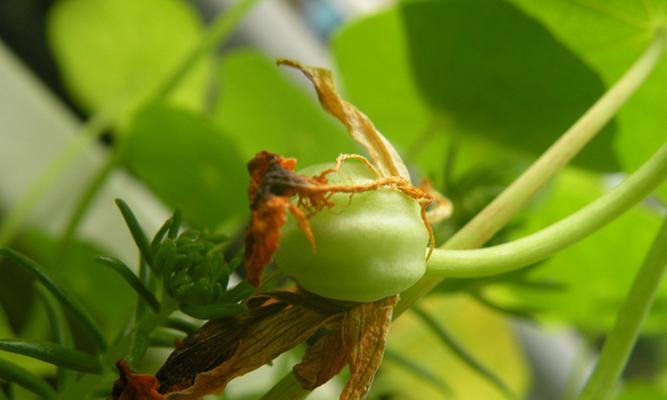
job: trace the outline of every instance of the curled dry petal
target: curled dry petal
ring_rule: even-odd
[[[410,177],[408,170],[398,153],[388,140],[378,131],[368,117],[351,104],[342,99],[338,94],[332,76],[331,71],[321,68],[305,66],[293,60],[279,59],[277,64],[286,65],[298,69],[311,81],[317,92],[320,103],[327,111],[345,125],[352,138],[367,150],[372,161],[383,176],[396,176],[401,177],[409,181]]]
[[[250,179],[248,194],[252,214],[250,223],[245,231],[245,245],[244,264],[249,282],[257,287],[261,282],[261,274],[263,269],[271,260],[279,245],[281,228],[286,223],[288,210],[292,211],[300,222],[301,226],[309,239],[314,243],[311,232],[304,215],[297,209],[291,205],[291,197],[295,194],[298,187],[305,185],[307,180],[293,172],[296,164],[296,160],[267,152],[259,152],[248,164]]]

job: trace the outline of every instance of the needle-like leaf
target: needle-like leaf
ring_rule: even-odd
[[[429,383],[438,389],[446,398],[451,398],[453,394],[451,387],[443,380],[438,376],[422,366],[418,363],[389,348],[385,350],[384,357],[388,362],[392,362],[409,372]]]
[[[155,312],[159,312],[160,308],[160,303],[153,294],[132,271],[125,263],[113,257],[103,256],[95,257],[95,261],[102,265],[108,266],[120,274],[125,280]]]
[[[33,260],[11,249],[5,248],[0,248],[0,257],[5,257],[11,260],[18,266],[24,269],[30,273],[55,296],[58,301],[80,322],[85,329],[85,331],[94,341],[99,349],[103,350],[107,348],[107,342],[101,330],[86,310],[49,277],[43,269]]]
[[[78,350],[55,343],[40,341],[33,341],[13,339],[0,339],[0,350],[23,355],[38,359],[54,365],[61,366],[74,370],[84,372],[97,373],[101,372],[102,368],[100,362],[96,357]]]
[[[44,399],[56,399],[56,392],[44,381],[25,369],[13,363],[0,359],[0,379],[12,383],[14,383],[40,396]]]
[[[137,246],[142,255],[148,264],[152,266],[152,255],[148,240],[136,217],[127,204],[121,199],[116,199],[115,202],[128,226],[128,227]]]
[[[440,340],[447,347],[463,362],[494,386],[509,399],[515,399],[516,397],[508,386],[494,373],[480,362],[473,356],[455,339],[430,315],[426,311],[416,306],[412,308],[414,312],[422,321]]]
[[[180,307],[181,311],[195,318],[207,320],[218,319],[225,318],[240,314],[248,310],[247,309],[246,305],[233,303],[231,304],[194,305],[182,304]]]
[[[67,320],[60,306],[52,295],[42,285],[38,285],[36,289],[38,294],[45,306],[49,320],[50,326],[54,341],[60,345],[71,346],[73,342]],[[71,370],[58,366],[57,375],[58,388],[61,389],[75,378]]]

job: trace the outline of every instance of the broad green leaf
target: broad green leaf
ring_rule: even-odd
[[[211,122],[204,118],[191,112],[164,105],[157,104],[140,111],[129,130],[125,159],[126,165],[164,201],[171,207],[183,210],[184,219],[197,226],[213,228],[232,217],[238,218],[247,207],[247,174],[244,161],[240,157],[233,142]]]
[[[600,74],[608,86],[616,81],[648,45],[658,27],[667,28],[667,0],[608,0],[604,1],[512,0],[521,8],[539,20],[562,42],[578,54],[583,60]],[[625,169],[631,172],[645,160],[667,139],[667,90],[667,63],[664,58],[640,90],[623,108],[617,117],[618,129],[614,144],[617,154]],[[667,198],[667,185],[663,185],[660,193]]]
[[[87,110],[96,110],[109,107],[134,110],[167,74],[197,45],[202,33],[202,26],[195,12],[185,0],[59,0],[49,12],[47,29],[49,43],[59,67],[64,81],[77,103]],[[202,62],[175,91],[173,98],[177,104],[199,109],[203,101],[206,73],[206,63]]]
[[[463,345],[491,370],[498,374],[519,397],[524,394],[528,386],[528,370],[519,345],[506,320],[500,315],[480,305],[465,295],[432,296],[419,303]],[[407,313],[393,323],[389,339],[389,348],[411,359],[418,360],[422,367],[432,372],[451,386],[453,398],[464,399],[506,399],[505,395],[474,371],[448,348],[423,324],[411,313]],[[371,394],[393,394],[392,398],[411,400],[432,399],[447,399],[438,388],[391,362],[385,362],[382,367],[373,385]]]
[[[422,1],[400,5],[347,26],[333,42],[336,59],[352,101],[368,114],[387,135],[405,147],[412,143],[443,132],[460,138],[477,137],[535,156],[541,153],[585,111],[605,90],[599,76],[534,20],[504,1],[478,0],[473,1],[449,0],[445,1]],[[611,148],[613,123],[575,162],[583,166],[606,170],[617,168]]]
[[[522,306],[543,310],[543,315],[561,321],[571,321],[586,329],[598,332],[609,328],[652,241],[660,223],[659,213],[643,204],[634,208],[598,232],[541,264],[528,273],[528,281],[550,281],[563,285],[564,290],[551,291],[513,286],[512,293]],[[536,205],[530,212],[520,229],[513,232],[515,236],[519,237],[538,230],[565,217],[600,196],[603,191],[603,181],[593,174],[572,168],[564,171],[556,180],[544,197],[545,201]],[[647,328],[654,329],[664,325],[667,317],[667,288],[663,288],[656,301]]]
[[[326,114],[318,105],[315,94],[306,79],[283,67],[279,67],[271,60],[257,52],[249,51],[238,51],[226,55],[221,66],[219,101],[214,112],[215,119],[239,146],[245,159],[253,157],[258,151],[266,150],[298,159],[300,168],[317,163],[331,162],[341,153],[360,153],[360,149],[354,145],[342,126]],[[304,84],[300,88],[284,74],[293,73],[294,78]]]

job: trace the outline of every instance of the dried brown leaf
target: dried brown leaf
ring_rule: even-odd
[[[376,167],[383,177],[398,176],[410,181],[410,176],[407,168],[398,153],[388,140],[378,131],[368,117],[351,104],[342,99],[338,94],[332,76],[331,71],[321,68],[305,66],[295,61],[286,59],[278,59],[278,65],[286,65],[298,69],[311,81],[314,86],[321,104],[327,111],[345,125],[351,137],[367,150]]]
[[[196,359],[209,351],[220,353],[216,348],[220,344],[225,345],[230,353],[218,360],[218,365],[210,369],[197,373],[193,384],[184,388],[179,384],[167,389],[166,399],[198,399],[207,394],[219,392],[234,378],[256,369],[269,362],[279,355],[309,338],[321,327],[339,323],[340,314],[328,314],[315,311],[311,308],[278,302],[261,307],[271,308],[272,312],[267,312],[244,325],[240,325],[231,332],[228,329],[225,335],[231,335],[233,340],[238,337],[235,345],[230,346],[227,336],[219,342],[202,343],[200,338],[184,341],[183,346],[173,353],[181,356],[172,356],[158,374],[158,377],[168,375],[162,369],[169,368],[178,369],[180,363],[197,363]],[[188,352],[192,354],[185,358],[181,355]],[[218,326],[210,329],[222,328]]]

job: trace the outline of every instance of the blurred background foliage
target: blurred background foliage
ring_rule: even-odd
[[[165,78],[202,41],[211,18],[228,10],[231,2],[211,0],[3,0],[0,4],[0,37],[79,119],[111,121],[98,143],[104,157],[118,157],[112,168],[126,171],[167,208],[181,207],[186,224],[239,235],[247,217],[245,162],[261,149],[298,158],[300,166],[332,161],[340,152],[359,152],[342,128],[321,110],[313,93],[300,76],[275,66],[275,56],[300,57],[302,62],[332,67],[345,97],[366,113],[404,156],[415,178],[428,178],[455,203],[454,217],[436,227],[439,243],[465,224],[573,123],[631,64],[650,40],[653,27],[667,18],[667,0],[566,1],[554,0],[420,0],[405,1],[260,0],[233,38],[200,59],[166,97]],[[598,233],[558,255],[527,270],[490,279],[445,281],[421,306],[518,398],[551,399],[570,398],[577,388],[617,310],[664,214],[667,184],[658,194]],[[524,236],[561,219],[599,196],[640,165],[667,138],[667,64],[665,60],[598,138],[516,220],[493,239],[497,243]],[[450,344],[409,313],[393,326],[389,353],[371,392],[372,399],[508,398],[490,379],[453,352]],[[110,243],[79,233],[65,252],[60,248],[62,229],[47,229],[34,222],[13,241],[13,246],[43,263],[67,287],[85,301],[110,338],[121,328],[131,309],[129,290],[116,275],[92,263],[93,255],[117,251]],[[657,300],[646,331],[629,366],[620,399],[653,399],[667,397],[667,288]],[[34,294],[31,279],[3,260],[0,265],[0,333],[5,337],[49,338],[44,312]],[[31,152],[16,155],[15,135],[26,134],[2,122],[17,117],[0,109],[0,169],[19,169],[30,164]],[[240,381],[224,398],[256,398],[289,363],[280,361],[272,371]],[[55,370],[42,363],[20,358],[23,367],[51,377]],[[0,80],[0,105],[12,102],[10,89],[4,91]],[[17,205],[0,197],[0,216]],[[35,154],[46,131],[33,132]],[[335,398],[326,387],[316,394],[322,399]],[[31,119],[42,110],[26,110],[22,118]],[[11,386],[15,399],[31,396]],[[64,221],[69,210],[52,206]],[[11,191],[10,183],[0,181],[0,191]],[[95,213],[83,217],[95,226]],[[3,360],[19,357],[2,353]],[[73,190],[71,202],[81,195]]]

